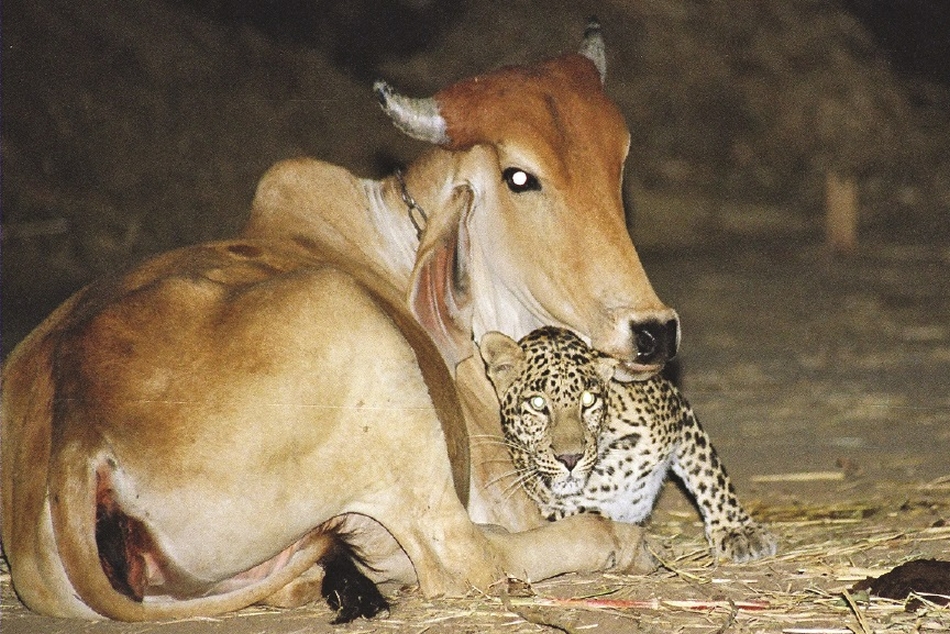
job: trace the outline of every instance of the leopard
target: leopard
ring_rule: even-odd
[[[644,381],[621,382],[613,377],[616,361],[593,349],[572,331],[547,325],[533,331],[518,341],[498,332],[485,333],[478,344],[487,375],[498,396],[503,436],[518,475],[516,479],[538,506],[543,516],[550,521],[577,514],[595,513],[616,521],[641,524],[651,515],[658,496],[670,472],[676,476],[693,499],[700,514],[712,556],[719,561],[745,562],[777,554],[777,538],[744,509],[722,462],[689,403],[673,382],[659,375]]]

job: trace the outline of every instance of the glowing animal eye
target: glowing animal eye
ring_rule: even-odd
[[[537,178],[533,175],[519,168],[509,167],[504,170],[502,175],[503,179],[510,190],[515,193],[521,193],[532,190],[541,190],[541,185]]]
[[[529,399],[529,404],[531,408],[537,411],[542,411],[546,406],[546,402],[545,398],[539,395],[535,395]]]
[[[581,393],[581,405],[586,408],[592,406],[597,400],[595,395],[589,391],[586,390]]]

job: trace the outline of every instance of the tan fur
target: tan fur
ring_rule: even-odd
[[[327,546],[318,527],[336,516],[353,512],[372,517],[389,531],[409,557],[426,595],[463,593],[474,587],[486,589],[506,573],[546,576],[557,557],[532,551],[540,545],[480,531],[468,519],[453,481],[442,425],[465,429],[451,392],[438,396],[435,387],[452,383],[428,339],[412,332],[412,320],[391,318],[397,308],[354,278],[293,250],[253,240],[196,246],[161,256],[116,282],[91,287],[26,343],[26,353],[41,339],[52,343],[54,399],[47,390],[41,418],[29,406],[35,392],[16,388],[34,357],[19,350],[4,370],[4,466],[27,463],[7,441],[53,439],[30,454],[31,476],[8,472],[14,486],[5,486],[4,540],[18,592],[34,610],[69,616],[91,616],[88,607],[107,617],[134,620],[220,612],[264,599],[307,570]],[[148,524],[158,546],[186,583],[212,593],[217,583],[261,563],[308,534],[287,567],[248,587],[205,598],[136,602],[112,590],[99,565],[92,527],[97,469],[110,471],[120,505]],[[620,544],[612,526],[583,520],[584,535],[599,537],[603,547],[582,569],[634,561],[638,541]],[[6,500],[21,493],[16,478],[44,484],[41,458],[50,464],[48,499],[35,492],[29,500]],[[24,424],[52,423],[52,430],[24,438]],[[48,531],[51,513],[53,544],[35,545],[36,536]],[[420,366],[441,380],[429,385]],[[54,576],[30,572],[45,565]],[[573,533],[556,533],[575,546]],[[164,589],[160,583],[151,589],[161,597]]]
[[[713,444],[684,397],[674,385],[662,377],[625,384],[612,379],[615,360],[596,353],[569,331],[545,326],[517,342],[498,332],[485,333],[479,347],[487,372],[499,398],[506,442],[524,486],[546,518],[555,519],[583,512],[595,512],[618,521],[641,523],[647,519],[670,471],[675,474],[693,498],[702,518],[713,557],[741,562],[776,554],[777,539],[744,510]],[[569,463],[557,458],[573,453],[579,459]]]
[[[277,164],[261,181],[248,225],[240,239],[185,248],[152,258],[126,274],[91,285],[61,307],[13,352],[2,372],[2,538],[16,589],[28,607],[47,614],[139,620],[213,614],[261,601],[293,583],[274,600],[297,601],[312,594],[309,571],[345,522],[361,528],[347,536],[385,577],[418,584],[427,596],[487,589],[507,574],[536,579],[568,571],[647,569],[639,528],[583,515],[546,525],[521,491],[506,487],[511,465],[488,462],[500,449],[482,441],[500,437],[497,402],[474,354],[472,338],[494,329],[517,337],[545,322],[570,327],[625,363],[637,355],[630,336],[631,319],[667,320],[675,314],[654,295],[624,228],[619,181],[629,139],[615,107],[598,92],[597,70],[588,60],[569,55],[522,75],[510,94],[494,94],[497,113],[471,128],[465,147],[432,149],[406,171],[407,187],[429,215],[424,235],[417,241],[395,180],[363,181],[336,167],[306,158]],[[149,548],[136,564],[145,600],[137,601],[112,587],[100,562],[95,535],[96,505],[105,498],[147,531]],[[513,195],[501,180],[501,170],[513,165],[533,172],[544,185],[540,191]],[[445,97],[445,116],[465,117],[465,100]],[[501,124],[514,114],[535,118],[508,129]],[[478,527],[471,519],[502,527]]]

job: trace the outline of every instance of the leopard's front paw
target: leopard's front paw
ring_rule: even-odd
[[[764,527],[754,522],[734,526],[719,527],[710,532],[709,539],[714,557],[723,560],[730,560],[740,563],[776,554],[777,550],[777,538]]]

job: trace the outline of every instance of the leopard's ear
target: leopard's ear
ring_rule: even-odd
[[[603,381],[605,383],[609,383],[612,379],[617,366],[619,362],[615,359],[606,355],[598,355],[598,357],[594,362],[594,368]]]
[[[478,345],[481,356],[485,363],[487,375],[500,399],[502,399],[505,393],[523,369],[524,352],[515,340],[500,332],[493,331],[483,334]]]

